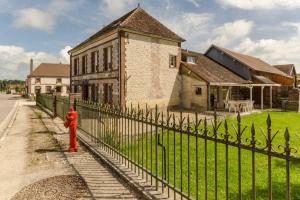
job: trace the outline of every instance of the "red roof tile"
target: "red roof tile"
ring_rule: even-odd
[[[127,13],[121,17],[115,20],[90,37],[86,40],[75,47],[73,49],[77,48],[102,35],[103,34],[115,29],[120,28],[125,28],[133,30],[139,32],[151,34],[166,38],[175,40],[180,41],[184,41],[186,40],[182,38],[172,31],[149,14],[143,9],[139,7],[138,7]]]
[[[42,63],[27,77],[70,77],[70,65],[68,64],[60,64],[46,63]]]

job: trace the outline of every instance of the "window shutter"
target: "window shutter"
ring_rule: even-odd
[[[107,50],[109,49],[105,48],[103,50],[103,59],[104,71],[107,71],[107,63],[108,65],[107,61],[108,63],[107,56],[108,51]]]

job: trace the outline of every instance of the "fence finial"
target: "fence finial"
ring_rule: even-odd
[[[268,127],[271,127],[271,120],[270,113],[268,113],[267,122]]]

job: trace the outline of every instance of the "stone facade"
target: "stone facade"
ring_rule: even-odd
[[[52,94],[52,92],[56,92],[58,87],[59,87],[61,92],[59,92],[62,96],[68,95],[70,80],[69,78],[51,77],[32,77],[27,79],[29,88],[28,94],[32,95],[36,95],[37,92],[44,93],[50,93],[49,90],[50,89]],[[61,82],[56,81],[61,78]]]
[[[120,34],[115,33],[91,43],[83,48],[71,53],[72,76],[71,80],[72,84],[72,92],[77,93],[82,93],[82,98],[88,100],[100,102],[106,102],[105,98],[104,85],[107,84],[112,85],[112,103],[116,105],[120,105],[121,98],[120,93],[120,86],[124,85],[124,105],[139,104],[144,105],[148,104],[151,108],[157,104],[160,107],[172,107],[180,104],[180,99],[181,77],[179,74],[179,67],[181,52],[180,43],[159,38],[135,33],[126,32],[122,32],[123,40]],[[111,70],[104,70],[104,56],[103,49],[107,47],[112,47],[112,66]],[[98,70],[92,73],[91,59],[91,54],[98,51]],[[176,56],[176,67],[169,67],[170,54]],[[86,74],[82,70],[82,60],[85,55],[87,59]],[[121,78],[120,70],[120,62],[124,73],[124,79]],[[79,72],[75,73],[75,64],[77,58]],[[121,49],[124,49],[123,58],[121,63]]]
[[[72,76],[71,80],[72,84],[72,91],[76,93],[83,93],[83,90],[86,90],[86,97],[82,97],[83,99],[104,102],[104,84],[108,84],[112,86],[112,99],[114,104],[119,104],[119,53],[119,39],[117,33],[111,33],[113,34],[107,35],[103,38],[98,38],[98,40],[89,44],[83,48],[76,51],[71,54],[72,66]],[[110,69],[106,70],[104,64],[104,49],[108,47],[112,47],[112,64]],[[93,73],[92,69],[92,52],[98,52],[96,59],[98,60],[98,63]],[[83,73],[82,68],[83,70],[82,63],[83,56],[87,56],[86,73]],[[74,67],[76,59],[79,59],[78,66],[79,70],[77,75],[75,72],[75,67]],[[86,86],[83,85],[86,84]]]
[[[182,75],[183,79],[183,91],[182,106],[187,109],[192,109],[200,111],[206,111],[208,106],[207,89],[207,84],[205,81],[195,77],[191,75],[184,74]],[[201,93],[197,93],[196,89],[201,90]]]
[[[125,84],[126,88],[125,99],[127,105],[139,103],[141,106],[147,104],[153,108],[156,104],[160,107],[171,107],[179,105],[180,101],[181,77],[179,74],[179,65],[181,53],[181,50],[177,42],[173,42],[162,39],[159,39],[132,33],[127,33],[125,43],[125,70],[126,82]],[[176,67],[172,68],[169,65],[169,59],[170,55],[176,56]]]

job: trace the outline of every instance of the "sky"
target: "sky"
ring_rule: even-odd
[[[0,79],[25,79],[29,71],[29,60],[33,57],[35,67],[42,62],[69,63],[68,51],[116,18],[135,8],[138,4],[149,13],[179,35],[187,40],[181,45],[187,49],[204,53],[211,44],[217,45],[260,58],[271,64],[295,64],[296,68],[300,73],[300,0],[41,0],[0,0]]]

